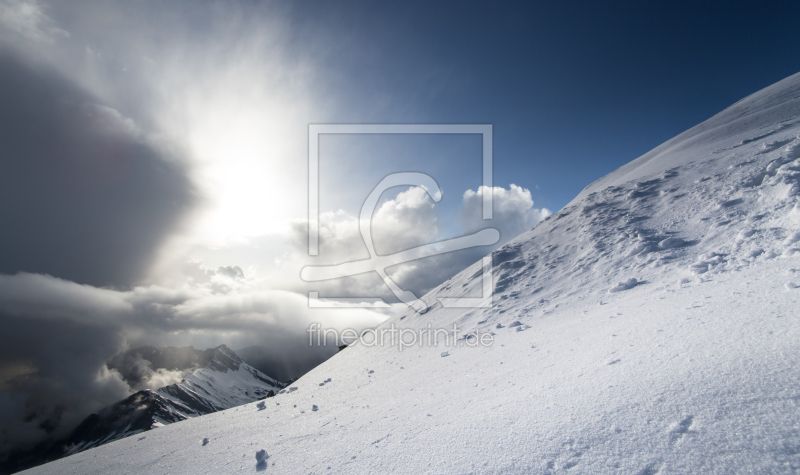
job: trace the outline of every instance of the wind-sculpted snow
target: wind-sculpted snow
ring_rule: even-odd
[[[700,473],[797,473],[800,469],[800,314],[800,75],[795,75],[747,98],[586,188],[571,204],[494,253],[494,307],[486,309],[443,309],[437,298],[481,295],[481,263],[477,263],[424,296],[428,312],[405,311],[383,324],[419,329],[428,326],[494,333],[493,346],[414,346],[403,348],[355,344],[312,371],[258,409],[254,404],[175,424],[149,433],[146,440],[127,438],[40,468],[35,473],[221,473],[267,471],[281,473],[618,473],[649,475]]]

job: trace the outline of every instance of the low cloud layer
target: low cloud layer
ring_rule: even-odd
[[[366,328],[378,324],[385,317],[367,310],[335,311],[324,309],[309,309],[307,299],[291,292],[264,290],[258,282],[233,278],[216,270],[212,278],[201,284],[189,283],[179,288],[151,286],[122,291],[103,289],[37,274],[0,275],[0,327],[13,330],[0,333],[0,375],[7,375],[0,401],[0,419],[3,423],[0,438],[0,451],[8,446],[36,442],[69,429],[90,413],[123,398],[141,386],[130,387],[117,372],[106,369],[106,362],[121,351],[143,345],[212,347],[223,343],[235,348],[259,345],[269,349],[269,356],[276,362],[307,359],[311,353],[321,360],[335,352],[335,347],[310,348],[306,329],[315,321],[329,328]],[[172,382],[177,375],[165,372],[152,371],[143,376],[145,387]],[[27,371],[13,371],[24,366]]]

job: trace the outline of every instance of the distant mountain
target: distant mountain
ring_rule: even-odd
[[[282,389],[285,385],[250,366],[227,346],[222,345],[213,349],[197,350],[191,347],[179,348],[172,347],[166,348],[145,347],[134,349],[117,356],[109,363],[109,367],[118,370],[132,386],[142,382],[144,375],[140,363],[144,361],[152,368],[187,372],[181,381],[155,390],[143,389],[123,400],[87,417],[67,438],[40,446],[25,455],[18,455],[8,464],[18,469],[30,467],[176,422],[230,408],[272,396]]]

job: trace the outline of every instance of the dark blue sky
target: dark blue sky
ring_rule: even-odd
[[[371,122],[494,123],[496,187],[515,183],[531,189],[536,204],[556,211],[574,197],[584,186],[754,92],[800,70],[800,37],[797,33],[800,2],[544,2],[507,4],[503,9],[491,2],[321,2],[311,5],[297,3],[293,12],[294,38],[303,49],[324,51],[326,68],[338,73],[329,77],[331,90],[353,104],[351,116],[335,118],[337,122]],[[383,102],[395,105],[380,109]]]

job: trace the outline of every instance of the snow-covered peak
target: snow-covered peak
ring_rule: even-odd
[[[207,357],[208,361],[204,366],[204,367],[219,371],[226,372],[229,370],[237,371],[244,362],[240,357],[224,344],[206,351],[209,353]]]

